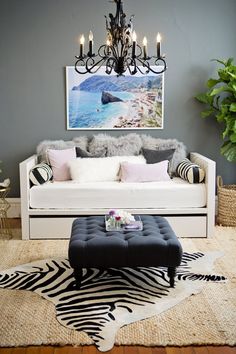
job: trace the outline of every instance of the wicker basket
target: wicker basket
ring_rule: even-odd
[[[221,176],[217,176],[217,180],[218,202],[218,219],[217,217],[218,224],[225,226],[236,226],[236,185],[223,185],[223,181]]]

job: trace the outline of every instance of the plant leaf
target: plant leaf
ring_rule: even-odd
[[[226,60],[212,59],[211,60],[211,61],[215,61],[224,65],[225,67],[227,65],[227,61]]]
[[[198,101],[202,103],[206,103],[207,104],[209,100],[209,98],[207,94],[203,93],[196,95],[195,97]]]
[[[236,112],[236,103],[231,103],[229,110],[232,112]]]
[[[228,74],[234,79],[236,79],[236,74],[229,72]]]
[[[229,86],[223,86],[213,89],[211,93],[210,92],[210,96],[214,96],[224,91],[227,92],[232,92],[232,90],[233,89],[229,88]]]
[[[234,59],[234,57],[233,59],[232,57],[228,59],[226,65],[227,66],[229,66],[233,63]]]
[[[212,78],[207,81],[207,86],[208,88],[212,88],[214,86],[221,81],[217,79],[212,79]]]
[[[236,143],[236,132],[230,135],[230,141],[234,143]]]
[[[222,146],[220,152],[221,150],[221,154],[225,156],[228,161],[231,162],[236,161],[236,143],[233,143],[229,141],[226,141]]]
[[[201,117],[204,118],[208,117],[209,116],[214,113],[214,109],[212,107],[211,109],[205,110],[201,112]]]

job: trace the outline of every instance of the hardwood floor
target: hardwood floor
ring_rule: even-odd
[[[112,350],[105,352],[108,354],[236,354],[236,347],[220,346],[199,346],[177,347],[154,347],[132,346],[115,346]],[[0,348],[0,354],[102,354],[93,346],[73,347],[69,346],[59,347],[47,346],[35,347],[31,346],[26,348]]]
[[[115,346],[112,350],[105,352],[108,354],[236,354],[236,347],[224,346],[199,346],[177,347],[155,347],[133,346]],[[52,346],[28,346],[30,347],[10,348],[0,348],[0,354],[101,354],[101,352],[97,350],[95,346],[82,346],[78,347],[66,346],[62,347]],[[10,219],[10,224],[12,228],[20,228],[20,219]]]

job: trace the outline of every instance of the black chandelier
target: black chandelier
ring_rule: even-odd
[[[162,74],[167,68],[164,58],[161,54],[161,37],[158,32],[157,39],[156,56],[148,57],[147,44],[147,38],[144,36],[142,48],[137,42],[137,37],[135,32],[133,29],[133,19],[134,15],[131,16],[128,22],[127,21],[126,15],[123,10],[123,0],[113,0],[116,4],[116,13],[114,17],[110,12],[109,19],[105,15],[106,21],[107,39],[105,44],[101,45],[96,55],[93,51],[93,34],[90,30],[89,37],[89,49],[87,54],[84,53],[85,38],[83,34],[80,38],[80,54],[76,58],[75,69],[78,74],[95,73],[104,65],[106,74],[110,74],[114,71],[119,76],[123,75],[127,69],[132,76],[139,72],[142,74],[147,74],[151,72],[155,74]]]

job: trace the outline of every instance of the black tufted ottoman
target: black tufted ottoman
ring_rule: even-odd
[[[168,267],[168,275],[170,279],[170,286],[174,287],[175,268],[181,264],[182,250],[180,242],[165,218],[159,216],[141,215],[143,226],[143,231],[106,231],[104,216],[95,216],[79,217],[73,222],[69,247],[69,262],[74,271],[77,287],[80,287],[80,283],[82,276],[82,268],[96,268],[101,269],[115,267],[115,268],[124,267],[155,266],[163,266]]]

